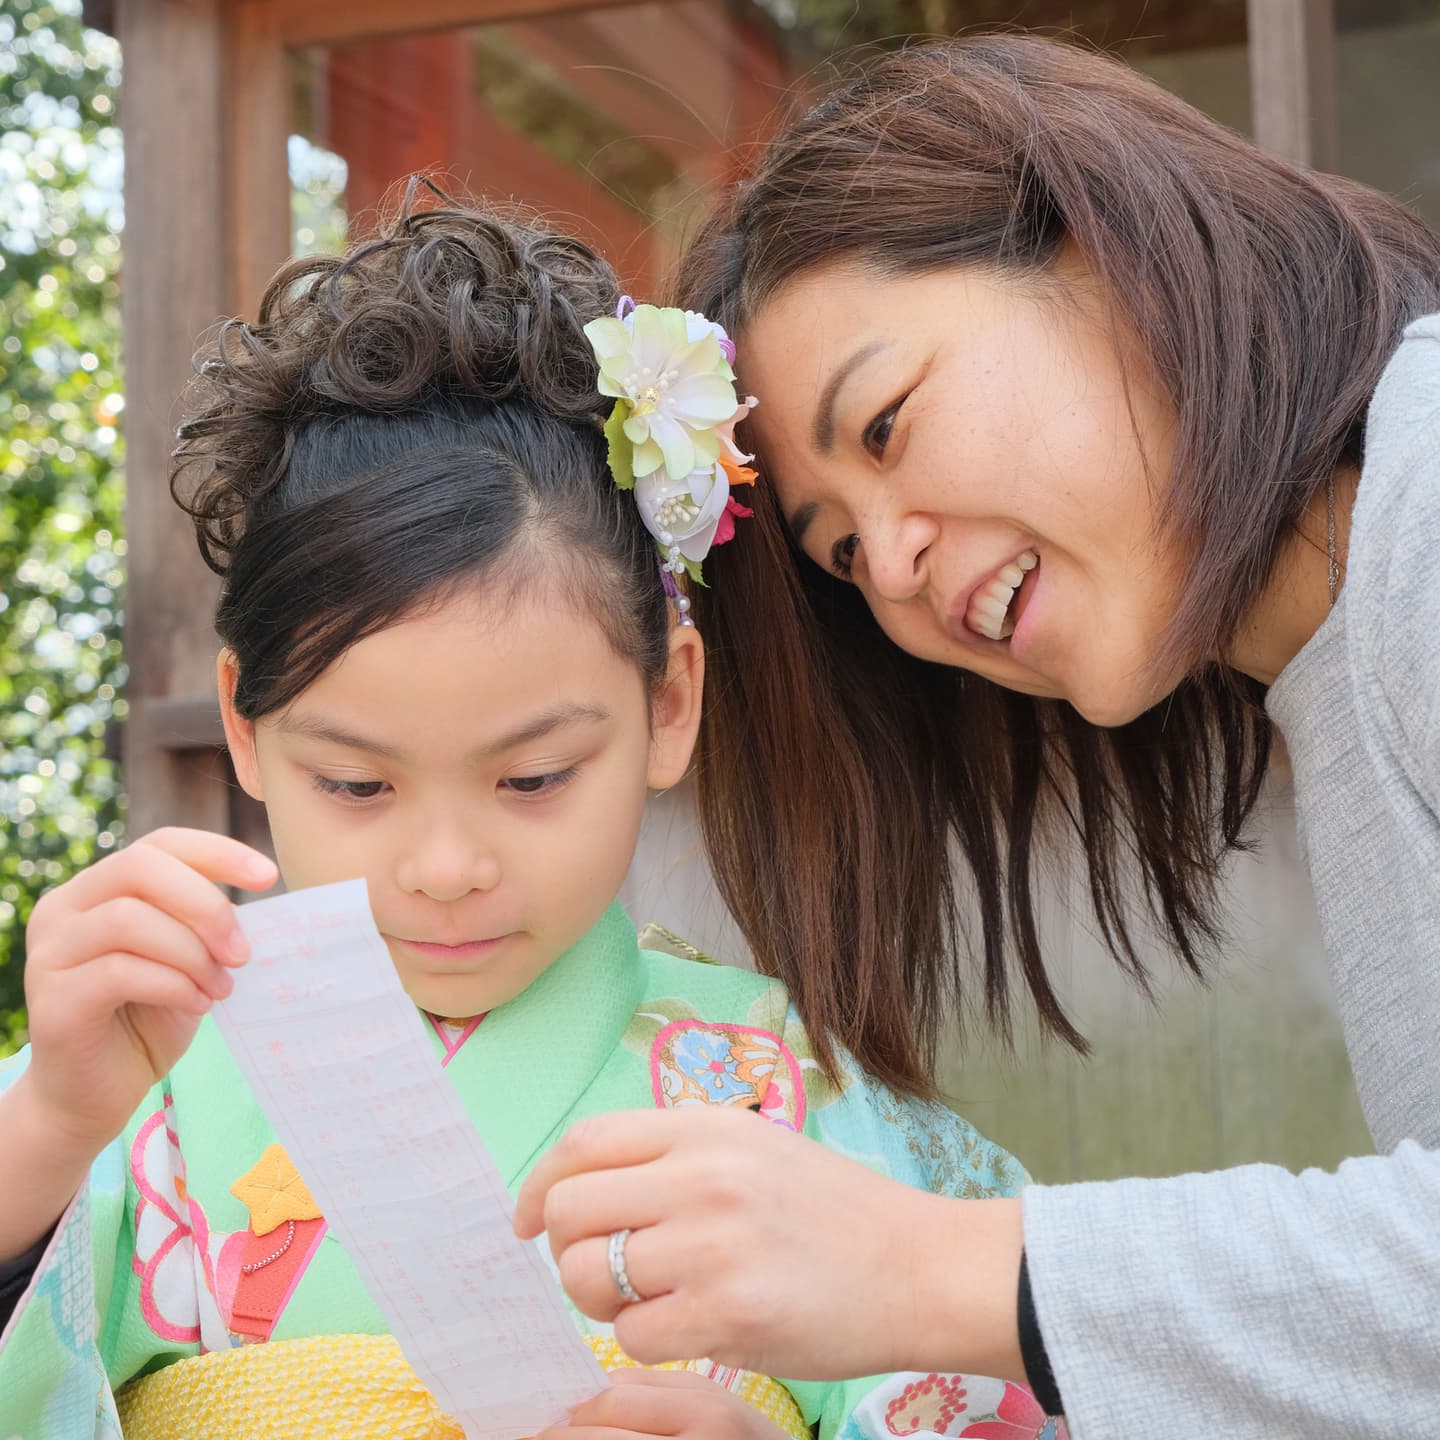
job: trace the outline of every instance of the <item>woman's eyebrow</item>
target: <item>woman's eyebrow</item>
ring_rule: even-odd
[[[832,374],[820,395],[812,425],[812,442],[816,450],[827,455],[835,443],[835,402],[843,385],[855,370],[889,346],[887,342],[876,340],[861,347],[840,363]]]
[[[800,545],[806,532],[818,514],[819,504],[813,501],[803,504],[794,511],[787,521],[792,540],[796,545]]]

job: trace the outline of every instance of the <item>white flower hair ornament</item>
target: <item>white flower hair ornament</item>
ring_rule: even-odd
[[[636,304],[624,295],[614,316],[593,320],[583,328],[599,362],[598,390],[616,401],[604,428],[609,447],[609,466],[617,486],[634,491],[642,520],[660,549],[662,581],[680,613],[680,624],[690,625],[689,603],[673,579],[683,572],[702,585],[701,564],[712,547],[734,538],[734,519],[754,513],[733,499],[731,486],[754,483],[757,475],[733,440],[734,427],[759,403],[751,396],[740,402],[735,389],[734,346],[721,326],[692,311]]]

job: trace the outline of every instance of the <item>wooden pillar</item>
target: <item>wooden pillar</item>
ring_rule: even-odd
[[[1332,170],[1337,162],[1335,39],[1334,0],[1247,0],[1255,140],[1263,149],[1281,158],[1317,169]]]
[[[253,317],[270,278],[292,253],[287,141],[291,129],[290,62],[280,32],[282,0],[228,0],[223,6],[225,22],[222,121],[224,140],[227,231],[226,290],[228,313]]]
[[[126,137],[123,304],[126,417],[128,580],[126,642],[130,712],[123,755],[132,838],[163,824],[178,823],[225,830],[229,819],[223,759],[215,749],[172,749],[155,721],[178,697],[197,701],[214,696],[212,618],[217,584],[199,559],[190,525],[168,495],[168,459],[174,443],[176,400],[189,375],[197,336],[225,312],[225,202],[222,161],[222,0],[121,0],[116,20],[125,63],[120,115]]]

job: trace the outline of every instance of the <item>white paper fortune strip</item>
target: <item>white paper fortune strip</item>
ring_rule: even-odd
[[[240,922],[252,945],[252,959],[235,973],[234,993],[214,1008],[216,1021],[258,1101],[419,1377],[473,1440],[518,1440],[565,1418],[566,1407],[599,1392],[607,1382],[566,1309],[556,1281],[536,1249],[513,1236],[509,1192],[439,1062],[371,918],[363,880],[311,889],[239,907]]]

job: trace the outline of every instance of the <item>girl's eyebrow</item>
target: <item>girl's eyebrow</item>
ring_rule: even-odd
[[[468,757],[471,761],[488,759],[518,746],[536,741],[566,726],[581,723],[598,724],[611,718],[611,712],[599,704],[571,701],[563,701],[547,708],[500,737],[479,747]],[[321,741],[405,764],[409,758],[403,750],[379,740],[363,736],[315,716],[290,713],[277,723],[277,728],[287,733]]]

